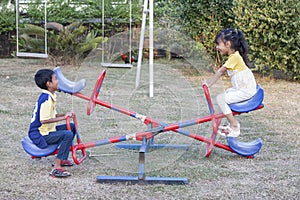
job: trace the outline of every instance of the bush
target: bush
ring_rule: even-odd
[[[251,52],[249,58],[254,61],[254,64],[257,70],[264,73],[275,72],[279,70],[285,74],[287,78],[292,78],[295,80],[300,80],[300,30],[300,2],[297,0],[284,0],[286,1],[278,0],[271,1],[263,0],[256,0],[252,1],[244,0],[234,0],[233,3],[232,11],[235,17],[234,24],[244,32],[248,41]]]
[[[300,2],[297,0],[276,0],[272,1],[262,0],[157,0],[155,3],[155,19],[163,19],[168,21],[169,28],[175,27],[198,42],[200,47],[205,48],[214,58],[216,55],[214,39],[217,32],[225,28],[231,27],[239,29],[243,31],[249,44],[250,50],[249,59],[252,60],[256,70],[263,73],[267,74],[280,71],[288,78],[296,80],[300,80],[300,34],[299,30],[300,24]],[[88,23],[88,28],[93,29],[95,34],[101,34],[102,0],[69,0],[67,4],[65,0],[55,0],[48,4],[48,20],[66,25],[78,20],[86,24]],[[105,3],[105,19],[106,17],[105,31],[107,36],[118,33],[128,27],[129,19],[129,5],[112,5],[113,0],[107,0]],[[0,2],[1,9],[0,16],[0,34],[15,30],[15,17],[13,9],[9,9],[5,6],[8,0]],[[41,25],[42,20],[44,16],[39,3],[31,3],[27,9],[28,15],[23,16],[31,21],[29,22]],[[133,21],[139,23],[141,20],[141,7],[138,0],[132,0],[133,10]],[[34,2],[41,2],[41,0],[37,0]]]
[[[14,8],[11,8],[7,6],[8,1],[3,1],[1,2],[0,3],[0,35],[5,34],[9,32],[14,31],[16,27],[15,22],[15,13]]]
[[[180,27],[180,31],[198,42],[200,48],[205,49],[214,59],[216,56],[216,52],[215,48],[214,39],[217,33],[225,27],[230,27],[229,20],[232,16],[227,14],[226,10],[230,10],[232,6],[232,0],[170,0],[167,1],[161,0],[156,4],[162,5],[169,8],[169,9],[158,8],[156,11],[160,12],[160,16],[168,19],[178,26]],[[216,62],[213,67],[221,63]]]
[[[90,50],[96,47],[95,45],[102,42],[102,0],[88,0],[84,1],[80,0],[71,0],[67,1],[63,0],[56,0],[47,2],[47,21],[52,23],[47,23],[47,25],[55,23],[63,27],[62,30],[55,29],[47,32],[48,36],[48,45],[49,59],[52,64],[58,63],[73,64],[78,64]],[[43,52],[44,31],[42,27],[44,26],[44,4],[42,0],[36,0],[23,6],[20,21],[28,23],[29,24],[23,24],[21,23],[19,28],[21,33],[19,43],[20,43],[21,51],[32,52]],[[113,33],[117,33],[128,29],[129,25],[129,3],[114,5],[112,0],[106,0],[104,5],[105,9],[105,13],[104,13],[106,21],[105,26],[105,35],[109,36]],[[138,21],[137,14],[140,16],[142,12],[137,12],[140,8],[137,0],[132,0],[132,18]],[[77,23],[81,24],[75,29],[69,30],[69,27],[73,27]]]
[[[200,43],[202,47],[206,49],[213,57],[216,57],[215,44],[213,43],[216,33],[222,29],[230,27],[239,29],[243,31],[249,44],[250,50],[249,59],[252,60],[257,71],[266,74],[271,72],[277,76],[279,70],[286,78],[290,78],[296,80],[300,80],[299,64],[300,59],[299,55],[300,41],[300,34],[299,30],[300,20],[300,2],[297,0],[276,0],[272,1],[262,0],[254,0],[252,1],[246,0],[167,0],[169,1],[158,0],[158,4],[164,8],[157,8],[159,17],[167,18],[175,24],[180,26],[180,30]]]
[[[69,24],[71,25],[64,26],[61,24],[54,22],[47,23],[48,39],[48,52],[49,56],[46,61],[46,63],[56,66],[59,65],[80,65],[81,61],[87,56],[90,51],[96,48],[99,44],[103,42],[104,38],[100,37],[97,37],[94,31],[89,31],[86,26],[83,26],[80,22],[76,22]],[[20,29],[20,38],[19,44],[22,50],[28,52],[32,52],[43,51],[44,33],[44,28],[36,25],[29,24],[25,24],[23,28]]]
[[[102,30],[102,0],[88,0],[84,1],[80,0],[55,0],[47,3],[47,21],[56,22],[65,25],[69,24],[75,21],[79,21],[90,26],[97,33],[101,34]],[[111,32],[116,33],[123,31],[124,23],[127,28],[129,24],[129,3],[127,0],[125,4],[114,4],[115,0],[105,0],[104,10],[105,22],[105,31],[109,36]],[[29,3],[24,13],[27,13],[26,16],[30,21],[30,23],[39,24],[44,18],[43,6],[42,0],[35,0],[35,3]],[[139,22],[141,17],[141,9],[138,0],[132,0],[132,16],[133,22]]]

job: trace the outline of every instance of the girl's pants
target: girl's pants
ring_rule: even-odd
[[[226,90],[225,93],[219,94],[216,98],[217,103],[219,106],[222,112],[226,115],[233,113],[228,105],[228,104],[237,103],[251,98],[255,93],[254,94],[250,94],[244,91],[235,89],[234,88],[230,88]]]
[[[72,131],[67,130],[67,128],[66,124],[56,126],[56,131],[52,132],[45,136],[44,137],[47,143],[47,144],[51,145],[52,144],[60,144],[58,153],[56,157],[61,160],[67,160],[68,158],[69,153],[74,137],[76,133],[75,125],[72,123],[70,123]]]

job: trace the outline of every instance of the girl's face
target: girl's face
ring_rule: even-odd
[[[229,55],[231,51],[231,45],[229,41],[228,41],[224,43],[220,38],[217,40],[217,44],[216,48],[220,53],[222,55]]]

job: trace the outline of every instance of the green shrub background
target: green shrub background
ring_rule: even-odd
[[[228,27],[232,27],[243,31],[249,44],[250,50],[249,57],[253,64],[253,68],[260,73],[268,75],[273,75],[279,71],[283,76],[283,78],[300,81],[300,4],[299,0],[275,0],[271,1],[263,0],[155,0],[155,18],[156,26],[162,25],[158,22],[162,19],[169,21],[169,27],[177,29],[197,41],[200,47],[205,48],[214,58],[216,53],[215,49],[214,38],[217,32]],[[102,19],[101,7],[102,0],[69,0],[67,4],[62,0],[48,0],[48,21],[58,22],[65,25],[79,20],[87,22],[91,19]],[[117,6],[112,6],[113,0],[105,0],[105,18],[111,20],[106,25],[105,30],[108,35],[117,33],[124,30],[124,25],[127,26],[129,22],[129,5]],[[14,5],[11,9],[6,7],[8,0],[5,0],[0,2],[0,34],[5,34],[6,32],[15,31],[15,18]],[[30,20],[34,23],[39,23],[43,18],[43,12],[41,12],[39,4],[30,4],[28,11]],[[134,24],[140,24],[142,15],[142,1],[136,0],[132,0],[133,9],[132,10]],[[88,23],[89,27],[99,34],[101,34],[101,22],[96,21]],[[78,7],[83,8],[78,11]]]
[[[251,53],[250,57],[254,62],[256,69],[263,72],[274,72],[278,70],[282,71],[286,76],[288,78],[292,78],[296,80],[300,80],[300,1],[296,0],[272,0],[274,1],[260,0],[253,1],[245,0],[235,0],[232,8],[232,12],[235,17],[234,24],[242,30],[243,30],[248,39],[250,46]]]

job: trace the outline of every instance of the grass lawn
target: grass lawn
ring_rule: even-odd
[[[260,152],[251,160],[215,147],[210,157],[205,157],[205,144],[172,132],[161,133],[155,137],[155,143],[180,144],[188,145],[188,150],[175,150],[167,149],[151,150],[146,156],[146,175],[158,177],[184,177],[188,179],[188,185],[165,185],[161,184],[145,185],[138,184],[134,185],[120,183],[110,184],[96,182],[96,176],[137,176],[138,168],[138,151],[119,149],[111,144],[88,149],[88,157],[84,162],[69,169],[73,176],[63,179],[49,178],[53,156],[36,160],[31,159],[23,150],[20,141],[27,133],[33,108],[40,91],[35,85],[33,77],[37,70],[44,67],[42,60],[26,59],[0,59],[0,77],[1,89],[0,102],[1,132],[0,137],[2,145],[0,145],[1,158],[0,167],[0,199],[7,199],[252,199],[299,199],[300,171],[300,156],[299,152],[300,134],[299,83],[257,77],[257,81],[265,90],[264,109],[237,116],[241,124],[240,141],[250,141],[260,137],[264,143]],[[143,64],[140,87],[135,90],[135,67],[128,69],[107,68],[107,73],[99,97],[102,100],[167,123],[173,123],[210,115],[201,86],[202,80],[213,74],[199,71],[197,75],[191,75],[192,67],[178,62],[163,62],[155,65],[154,98],[148,98],[148,66]],[[76,111],[81,139],[86,142],[148,130],[146,126],[137,120],[98,105],[91,116],[86,116],[87,101],[64,93],[58,93],[57,112],[62,113],[72,110]],[[90,95],[99,74],[103,68],[87,64],[79,68],[61,67],[64,74],[68,79],[75,81],[83,78],[88,83],[82,93]],[[211,123],[206,123],[185,129],[208,138],[211,133]],[[230,83],[225,79],[210,89],[213,98]],[[225,138],[217,137],[218,141],[226,144]]]

